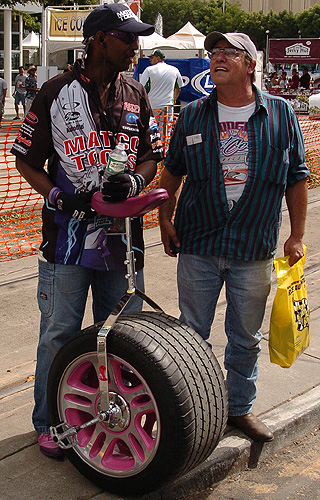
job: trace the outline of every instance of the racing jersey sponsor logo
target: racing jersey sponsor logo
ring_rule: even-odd
[[[26,116],[25,120],[32,124],[37,124],[38,122],[38,118],[33,112],[29,111]]]
[[[150,117],[149,124],[149,128],[153,131],[157,130],[158,129],[158,125],[157,121],[154,117]]]
[[[14,143],[12,147],[12,149],[14,149],[24,155],[26,155],[28,151],[28,150],[19,144],[15,143]]]
[[[107,131],[100,131],[100,134],[96,131],[91,131],[87,138],[83,135],[79,135],[71,139],[65,140],[63,144],[65,155],[75,162],[78,171],[82,171],[85,169],[84,165],[86,160],[91,167],[95,163],[97,166],[107,164],[108,156],[112,148],[109,135]],[[130,137],[124,133],[118,133],[117,140],[125,144],[125,148],[128,152],[128,166],[130,170],[134,170],[135,166],[139,142],[139,136],[134,136]]]
[[[30,146],[32,144],[31,140],[27,139],[22,136],[20,130],[16,138],[17,139],[15,140],[19,142],[19,143],[23,143],[27,146]]]
[[[24,121],[21,126],[21,132],[23,132],[31,137],[35,129],[26,123]]]
[[[127,115],[126,118],[128,124],[136,124],[138,120],[138,116],[133,113],[131,113]]]
[[[150,140],[153,141],[155,139],[160,139],[160,133],[158,132],[154,133],[156,134],[151,134],[150,136]]]
[[[65,118],[66,122],[77,120],[80,116],[80,112],[76,111],[76,108],[80,106],[80,103],[75,101],[73,102],[68,102],[64,104],[63,104],[62,108],[65,112],[66,110]]]
[[[153,151],[153,152],[157,152],[162,151],[162,143],[160,139],[159,139],[151,144]],[[158,146],[160,149],[155,150]]]
[[[68,112],[65,116],[66,122],[75,120],[79,118],[80,117],[80,113],[75,111],[72,111]]]
[[[131,126],[133,127],[126,126],[122,126],[122,129],[129,131],[136,132],[138,131],[138,127],[137,124],[135,127]]]
[[[136,113],[139,114],[140,112],[140,107],[139,105],[127,102],[124,102],[123,105],[125,111],[128,111],[132,113]]]
[[[79,131],[81,133],[84,129],[84,124],[78,123],[74,124],[76,125],[67,125],[67,132],[72,132]]]

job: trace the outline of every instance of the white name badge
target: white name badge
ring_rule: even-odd
[[[202,138],[201,134],[197,134],[189,136],[186,137],[187,145],[194,145],[202,142]]]

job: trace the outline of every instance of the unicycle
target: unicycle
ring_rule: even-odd
[[[48,410],[52,425],[51,432],[53,438],[65,452],[68,459],[82,474],[98,486],[113,493],[140,494],[148,492],[188,472],[206,459],[217,445],[225,429],[227,416],[227,398],[225,381],[219,364],[207,343],[192,329],[173,317],[166,315],[159,306],[136,286],[135,263],[131,237],[131,217],[141,216],[159,205],[168,198],[167,192],[160,188],[136,198],[131,198],[119,203],[104,202],[100,192],[95,193],[91,204],[98,214],[125,218],[127,250],[125,263],[127,270],[128,289],[105,322],[96,324],[81,331],[70,339],[58,352],[52,364],[48,379]],[[135,294],[139,296],[154,310],[130,314],[122,313],[125,306]]]

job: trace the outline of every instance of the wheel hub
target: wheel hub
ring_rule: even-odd
[[[111,430],[114,432],[122,432],[129,426],[130,420],[130,410],[128,405],[125,399],[120,395],[114,392],[109,392],[109,410],[101,409],[100,398],[97,404],[97,408],[98,412],[104,410],[108,415],[108,419],[105,419],[102,423],[106,428]]]

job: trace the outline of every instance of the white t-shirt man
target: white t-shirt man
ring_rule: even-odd
[[[161,56],[165,57],[161,50],[156,50],[150,57],[151,66],[146,68],[140,78],[140,81],[147,91],[150,103],[153,110],[163,110],[165,106],[173,106],[175,102],[175,91],[183,86],[183,81],[179,70],[173,66],[166,64],[163,60]],[[161,53],[161,55],[157,55],[157,53]]]
[[[25,95],[27,92],[26,88],[24,87],[26,78],[26,75],[24,75],[18,74],[15,79],[15,87],[16,91],[23,95]]]

